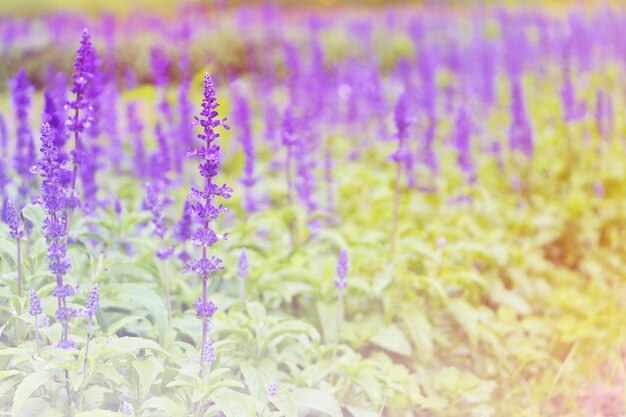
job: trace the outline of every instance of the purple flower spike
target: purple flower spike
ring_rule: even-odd
[[[457,152],[457,161],[461,169],[467,177],[469,183],[475,183],[475,177],[474,168],[472,160],[470,139],[471,131],[471,123],[465,107],[461,107],[458,112],[455,122],[455,133],[454,142]]]
[[[203,344],[202,347],[201,360],[202,358],[203,363],[210,363],[216,360],[216,353],[215,348],[211,339],[207,338]]]
[[[212,317],[217,310],[217,306],[211,301],[203,302],[202,298],[198,298],[193,304],[193,305],[196,310],[196,314],[198,318],[208,318]]]
[[[272,397],[276,395],[277,393],[277,387],[275,382],[271,383],[266,392],[266,394],[268,397]]]
[[[214,256],[208,256],[208,249],[219,239],[210,226],[210,222],[215,219],[226,210],[222,205],[216,206],[215,201],[217,197],[230,198],[231,188],[225,185],[219,186],[213,182],[220,170],[222,155],[220,148],[216,141],[220,136],[216,129],[220,127],[227,130],[226,118],[220,118],[217,110],[219,106],[213,81],[210,75],[206,72],[204,80],[204,88],[201,115],[195,118],[195,125],[202,127],[202,133],[198,134],[197,138],[204,142],[203,146],[188,153],[189,156],[200,158],[199,173],[204,179],[204,189],[192,188],[187,200],[189,204],[186,212],[199,218],[202,224],[202,228],[191,236],[192,243],[201,249],[201,257],[187,262],[185,272],[193,271],[202,277],[202,296],[194,304],[198,316],[202,321],[201,358],[200,377],[204,378],[207,365],[215,359],[215,352],[209,337],[209,319],[215,311],[215,305],[207,299],[207,282],[210,275],[215,271],[223,269],[222,260]]]
[[[338,279],[335,279],[333,282],[335,286],[338,290],[342,290],[346,288],[348,284],[348,280],[346,279],[349,269],[349,265],[348,254],[346,249],[342,249],[339,255],[337,267],[337,273]]]
[[[93,317],[96,315],[99,308],[99,304],[100,292],[98,284],[95,284],[89,294],[87,299],[85,303],[85,312],[88,317]]]
[[[32,290],[30,294],[30,303],[29,314],[32,316],[38,316],[36,315],[42,314],[42,310],[40,300],[35,290]]]
[[[15,207],[9,199],[6,207],[6,222],[10,229],[9,234],[14,239],[19,239],[23,237],[24,233],[20,216]]]
[[[75,344],[68,338],[69,318],[77,316],[77,311],[72,308],[68,308],[66,304],[66,297],[74,294],[75,290],[68,284],[64,284],[63,277],[71,267],[71,263],[67,253],[66,231],[67,217],[65,213],[66,209],[73,206],[74,200],[68,196],[67,189],[63,186],[65,165],[59,162],[58,150],[54,143],[54,137],[49,125],[45,123],[41,127],[42,159],[36,164],[43,181],[41,186],[42,196],[37,202],[46,210],[47,216],[43,223],[44,234],[49,243],[47,256],[49,260],[49,271],[55,275],[57,284],[53,293],[58,299],[58,308],[55,315],[63,327],[61,339],[57,346],[64,348],[72,348]]]
[[[70,115],[66,123],[67,128],[76,135],[91,127],[93,123],[91,116],[91,110],[89,101],[86,98],[90,82],[94,77],[94,50],[91,41],[91,37],[87,29],[84,29],[81,40],[74,63],[74,72],[72,76],[74,83],[73,87],[71,91],[75,95],[74,100],[70,100],[67,104],[68,108],[74,110],[74,113]],[[80,160],[80,149],[78,142],[74,154],[74,158]]]
[[[249,274],[249,269],[247,253],[245,249],[242,249],[239,260],[239,264],[237,274],[240,278],[246,278]]]
[[[512,98],[511,109],[512,121],[509,134],[509,145],[512,150],[522,152],[526,157],[531,158],[533,154],[533,132],[526,111],[521,80],[516,78],[512,82]]]
[[[16,153],[14,159],[14,168],[17,174],[24,179],[28,179],[32,177],[31,170],[36,161],[36,150],[32,131],[30,127],[29,118],[29,111],[31,104],[31,96],[33,88],[27,78],[26,71],[22,68],[10,83],[10,87],[12,91],[12,100],[15,111],[16,129]],[[29,186],[23,184],[19,193],[27,195]]]

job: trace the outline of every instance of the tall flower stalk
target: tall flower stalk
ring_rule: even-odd
[[[69,337],[69,322],[71,318],[77,316],[77,310],[67,306],[67,297],[74,294],[75,290],[71,285],[64,283],[63,278],[71,267],[71,263],[67,253],[66,229],[68,218],[67,210],[72,199],[67,197],[68,191],[63,184],[63,172],[66,168],[64,164],[59,162],[58,150],[54,144],[54,137],[48,124],[44,123],[41,128],[42,158],[38,163],[37,167],[42,178],[42,196],[37,202],[43,206],[47,214],[43,224],[44,234],[49,243],[47,255],[49,262],[49,270],[56,278],[56,286],[52,294],[57,298],[57,309],[55,313],[56,319],[61,323],[62,329],[61,338],[56,347],[64,349],[72,349],[75,344]],[[71,394],[68,369],[65,369],[65,379],[68,407],[71,410]]]
[[[79,411],[82,410],[82,406],[84,401],[84,391],[86,387],[87,379],[87,366],[89,359],[89,350],[92,333],[93,318],[97,313],[99,309],[100,294],[99,285],[95,284],[92,288],[85,303],[85,309],[83,313],[88,319],[87,331],[86,336],[85,353],[82,370],[83,374],[83,379],[80,394],[80,400]]]
[[[161,262],[161,269],[162,283],[165,296],[165,300],[168,316],[168,322],[171,326],[172,318],[171,296],[166,271],[166,261],[172,254],[174,250],[173,246],[167,246],[165,239],[165,235],[167,232],[167,220],[163,213],[163,207],[165,202],[159,199],[159,194],[157,188],[151,184],[146,184],[146,197],[144,201],[144,205],[146,209],[150,210],[153,216],[152,221],[154,228],[153,234],[157,235],[160,239],[161,243],[161,249],[156,252],[157,257]]]
[[[291,106],[288,106],[285,110],[282,123],[281,132],[281,140],[286,149],[285,171],[287,190],[287,200],[288,206],[292,204],[293,175],[292,172],[293,148],[298,142],[295,136],[296,124],[296,120]]]
[[[349,266],[348,254],[346,249],[342,249],[338,257],[337,272],[337,278],[332,282],[337,290],[336,326],[335,345],[333,356],[336,356],[337,348],[339,342],[341,321],[343,321],[343,291],[347,288],[348,282],[347,277]]]
[[[22,180],[18,188],[19,193],[22,198],[18,205],[20,208],[30,195],[32,176],[31,169],[36,161],[36,152],[35,145],[29,119],[29,112],[31,104],[31,96],[33,88],[28,79],[25,71],[22,67],[10,84],[12,92],[12,102],[15,110],[16,130],[16,141],[14,161],[14,168],[16,173]]]
[[[409,98],[407,92],[403,92],[399,97],[396,104],[394,114],[394,121],[396,125],[397,131],[398,146],[396,151],[390,156],[396,163],[395,186],[394,192],[392,232],[391,243],[391,248],[392,256],[395,256],[395,248],[397,236],[400,196],[401,179],[403,167],[405,167],[407,174],[411,174],[409,167],[411,164],[412,156],[407,144],[408,130],[411,124],[411,119],[409,116]]]
[[[187,198],[189,202],[189,212],[200,220],[202,226],[192,234],[191,241],[193,245],[201,248],[201,257],[192,260],[186,265],[185,272],[196,272],[202,279],[202,295],[194,303],[197,317],[202,321],[200,378],[204,379],[210,367],[211,362],[215,359],[215,351],[211,340],[208,335],[211,318],[217,309],[216,305],[207,298],[207,285],[209,277],[213,272],[223,269],[222,260],[214,256],[208,256],[208,248],[212,246],[220,239],[227,236],[218,236],[210,225],[222,213],[228,210],[222,206],[215,203],[216,198],[230,198],[233,190],[227,185],[218,186],[214,181],[214,177],[218,175],[223,154],[216,141],[221,135],[215,130],[220,127],[227,130],[226,118],[218,118],[216,92],[213,80],[207,72],[204,79],[204,87],[201,116],[195,118],[196,124],[202,127],[202,133],[198,134],[197,138],[204,142],[204,145],[189,152],[188,156],[199,158],[201,162],[198,166],[200,175],[204,178],[204,189],[191,188],[191,192]]]
[[[247,253],[245,249],[242,249],[239,259],[239,262],[237,274],[240,280],[239,294],[240,300],[240,307],[242,311],[244,306],[245,300],[245,281],[249,274],[249,267]]]
[[[39,329],[39,316],[42,312],[40,301],[35,290],[32,290],[30,294],[30,303],[29,314],[34,317],[35,321],[35,340],[37,355],[40,356]]]
[[[73,132],[74,140],[74,149],[71,153],[73,167],[70,186],[73,193],[77,195],[76,182],[80,166],[84,161],[87,156],[82,141],[82,136],[86,129],[90,128],[93,123],[93,119],[91,115],[91,106],[87,96],[90,83],[94,76],[93,72],[94,52],[89,32],[84,29],[74,64],[75,71],[72,76],[74,81],[74,85],[71,91],[74,95],[74,99],[67,102],[67,107],[74,112],[69,115],[66,125],[69,131]],[[67,215],[66,232],[69,227],[69,211]]]
[[[56,278],[56,285],[53,294],[57,299],[58,306],[55,316],[62,325],[62,334],[58,346],[64,349],[74,348],[74,343],[69,337],[69,320],[77,315],[77,311],[73,308],[67,307],[67,297],[73,295],[76,291],[68,284],[64,283],[63,278],[72,266],[67,254],[66,230],[67,216],[65,211],[68,206],[67,190],[63,185],[63,172],[66,168],[64,164],[58,162],[58,151],[54,143],[54,137],[48,124],[44,123],[41,128],[42,158],[38,163],[39,174],[43,178],[42,187],[42,196],[37,202],[42,205],[47,214],[43,224],[44,234],[49,243],[47,256],[49,260],[49,270]]]
[[[17,295],[21,300],[22,294],[23,283],[22,272],[21,249],[21,239],[24,235],[23,226],[18,212],[10,200],[8,200],[6,210],[6,222],[9,227],[9,235],[16,241],[17,253]],[[16,328],[17,343],[21,338],[21,322],[19,319]],[[21,316],[21,303],[18,303],[17,310],[18,316]]]

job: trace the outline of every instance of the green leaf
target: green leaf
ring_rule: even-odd
[[[391,352],[404,356],[409,357],[412,355],[412,348],[406,336],[402,332],[397,325],[392,324],[383,329],[372,338],[371,342],[380,347]]]
[[[45,219],[46,214],[44,210],[40,205],[36,204],[28,204],[22,209],[22,213],[23,217],[29,220],[33,223],[33,229],[36,230],[40,229],[43,223],[44,217]]]
[[[162,364],[154,357],[147,357],[142,360],[136,360],[131,363],[138,375],[141,388],[141,394],[144,398],[149,392],[151,387],[163,370]]]
[[[276,364],[269,360],[265,359],[258,364],[254,365],[248,362],[243,362],[240,366],[245,382],[246,383],[251,394],[258,399],[264,400],[267,389],[272,382],[276,381]]]
[[[28,375],[24,379],[16,389],[11,410],[11,414],[13,417],[17,417],[24,406],[26,402],[35,391],[49,380],[54,377],[55,373],[50,370],[45,369],[34,372]]]
[[[379,417],[379,413],[375,411],[367,409],[361,407],[347,406],[348,409],[353,416],[354,417]]]
[[[90,410],[92,411],[87,411],[76,414],[75,417],[119,417],[120,413],[108,410]]]
[[[296,401],[292,393],[287,391],[279,391],[277,395],[270,398],[270,402],[277,408],[282,415],[289,417],[298,415]]]
[[[299,408],[303,408],[305,413],[309,410],[316,410],[333,417],[342,417],[341,409],[336,399],[326,392],[318,389],[303,388],[299,388],[294,391],[294,397]]]
[[[222,413],[227,417],[248,417],[256,415],[256,402],[253,397],[237,392],[227,388],[221,388],[212,393],[211,398]]]

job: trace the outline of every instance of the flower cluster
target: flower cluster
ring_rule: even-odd
[[[413,156],[408,146],[407,141],[409,134],[409,129],[414,122],[413,118],[410,115],[411,111],[410,106],[409,94],[405,91],[399,97],[396,103],[394,111],[394,121],[396,126],[397,132],[396,136],[398,140],[398,147],[391,155],[391,159],[405,169],[410,185],[414,180],[413,169],[414,161]]]
[[[522,84],[519,78],[512,79],[511,104],[511,111],[512,121],[509,133],[509,145],[512,150],[522,152],[526,157],[531,158],[533,154],[533,134],[531,125],[529,121],[525,106]]]
[[[42,158],[36,165],[43,180],[41,188],[42,194],[37,203],[41,204],[48,214],[43,223],[44,234],[49,243],[47,256],[49,260],[49,270],[55,275],[57,284],[52,294],[58,299],[58,308],[54,315],[63,324],[63,332],[58,346],[67,349],[74,346],[74,342],[68,338],[68,320],[77,315],[75,308],[67,307],[67,297],[75,294],[76,290],[70,285],[63,282],[63,278],[71,267],[71,263],[67,254],[66,227],[67,217],[64,211],[75,204],[73,198],[67,196],[67,190],[63,185],[63,172],[66,168],[64,164],[59,162],[58,151],[54,143],[54,137],[48,124],[44,123],[41,128]]]
[[[32,316],[36,316],[40,314],[42,314],[42,310],[40,300],[35,290],[32,290],[30,294],[30,301],[29,314]]]
[[[348,273],[349,267],[348,255],[346,249],[342,249],[339,256],[338,260],[337,269],[337,274],[338,278],[333,281],[334,286],[340,291],[341,291],[347,288],[348,282],[346,278]]]
[[[97,313],[99,306],[100,292],[98,284],[95,284],[89,294],[87,299],[85,303],[85,314],[89,317],[94,317]]]
[[[249,273],[249,269],[247,253],[245,249],[244,248],[241,252],[238,265],[238,269],[237,274],[240,278],[244,278],[248,277]]]
[[[31,178],[31,169],[36,161],[36,150],[32,131],[29,124],[29,111],[31,103],[31,96],[33,88],[29,82],[25,71],[22,67],[10,84],[12,95],[13,108],[15,109],[16,131],[16,136],[17,140],[15,148],[16,152],[14,159],[14,168],[17,174],[23,178]],[[28,190],[25,188],[19,191],[25,195]]]
[[[166,247],[165,244],[165,235],[167,232],[167,220],[163,213],[164,205],[169,201],[160,199],[158,188],[150,183],[146,185],[146,197],[143,202],[144,208],[150,211],[153,216],[151,220],[154,226],[154,230],[153,233],[160,238],[163,244],[162,249],[156,252],[157,257],[162,260],[169,258],[172,254],[174,250],[174,246]]]
[[[87,29],[84,29],[81,40],[74,63],[74,72],[72,76],[74,83],[72,90],[71,90],[74,95],[74,99],[67,102],[67,108],[74,110],[74,113],[70,115],[66,123],[66,127],[71,131],[75,133],[75,137],[86,129],[90,128],[93,123],[91,113],[90,102],[86,99],[89,83],[93,78],[94,50],[91,41],[91,37]],[[76,143],[76,152],[80,152],[79,143]],[[79,158],[76,154],[74,157]]]
[[[20,216],[13,204],[9,199],[7,202],[5,220],[9,228],[9,232],[10,236],[14,239],[19,239],[23,237],[24,233]]]
[[[469,182],[472,183],[476,180],[471,151],[470,137],[471,133],[471,123],[467,111],[463,105],[458,111],[455,123],[455,138],[454,142],[457,152],[457,161],[461,169],[465,174]]]
[[[202,132],[196,136],[205,143],[203,147],[191,151],[188,155],[200,158],[199,173],[204,179],[204,186],[203,190],[193,188],[187,198],[189,203],[188,212],[198,218],[202,224],[201,228],[192,234],[191,240],[193,245],[201,248],[201,257],[190,261],[185,268],[186,272],[193,271],[202,277],[202,295],[194,304],[197,316],[202,320],[202,354],[201,374],[204,372],[204,363],[210,363],[215,354],[208,336],[210,318],[215,312],[217,307],[207,299],[207,281],[210,274],[223,268],[221,259],[207,254],[208,249],[220,239],[210,226],[210,222],[216,219],[220,213],[227,211],[222,205],[216,206],[215,202],[216,198],[230,198],[231,188],[225,185],[219,186],[214,183],[214,177],[218,174],[221,164],[222,153],[216,141],[221,135],[215,130],[219,127],[228,130],[225,118],[218,118],[218,105],[214,84],[211,77],[207,72],[204,79],[204,87],[201,116],[195,118],[196,124],[202,127]]]

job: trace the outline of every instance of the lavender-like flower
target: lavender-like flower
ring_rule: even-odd
[[[6,155],[7,152],[8,138],[7,126],[4,118],[2,114],[0,112],[0,150]]]
[[[208,248],[217,242],[218,237],[209,224],[222,213],[227,211],[222,205],[216,206],[215,201],[217,197],[229,199],[233,190],[226,185],[219,186],[214,183],[214,177],[218,175],[221,163],[222,153],[216,141],[221,135],[215,130],[219,127],[228,130],[225,118],[220,119],[217,111],[218,105],[214,84],[210,75],[206,72],[204,80],[204,95],[200,117],[196,117],[196,124],[202,127],[203,131],[197,136],[205,145],[192,151],[187,155],[200,157],[199,172],[205,181],[203,190],[193,188],[187,198],[189,202],[189,212],[199,218],[203,227],[194,233],[191,240],[194,245],[201,248],[201,257],[189,262],[186,267],[185,272],[193,271],[202,277],[202,295],[194,304],[198,318],[202,319],[202,335],[201,344],[202,348],[200,376],[204,379],[206,366],[210,366],[210,359],[215,355],[211,353],[212,344],[208,336],[210,319],[216,310],[216,306],[207,299],[207,282],[209,277],[213,272],[223,269],[222,260],[214,256],[208,257]]]
[[[249,269],[247,253],[245,249],[242,249],[239,259],[237,275],[240,280],[240,289],[239,287],[240,295],[240,305],[243,311],[245,299],[245,280],[249,274]]]
[[[29,314],[32,316],[38,316],[36,315],[42,314],[42,310],[40,300],[35,290],[32,290],[30,294],[30,301]]]
[[[512,151],[521,151],[527,158],[531,158],[533,154],[533,138],[532,129],[526,111],[521,81],[519,78],[513,78],[511,87],[512,89],[512,96],[511,109],[512,121],[509,133],[509,145]]]
[[[129,403],[125,401],[124,400],[121,404],[120,402],[119,410],[123,415],[127,416],[131,416],[132,412],[132,409]]]
[[[31,103],[31,96],[33,88],[27,78],[26,71],[22,68],[11,82],[10,85],[12,92],[12,100],[15,111],[16,129],[16,141],[14,161],[14,169],[22,181],[19,187],[19,193],[26,201],[30,191],[30,183],[32,176],[31,169],[34,165],[36,161],[36,150],[32,131],[30,127],[29,118],[29,111]]]
[[[348,280],[346,279],[349,269],[347,249],[342,249],[339,255],[337,267],[337,276],[338,278],[333,281],[335,287],[340,291],[345,290],[343,289],[347,288]]]
[[[6,216],[5,221],[9,227],[9,232],[10,236],[14,239],[20,239],[24,234],[22,222],[18,212],[12,202],[9,200],[7,201]]]
[[[333,358],[336,358],[337,349],[339,342],[340,329],[343,318],[343,292],[347,287],[348,283],[347,276],[349,269],[349,263],[347,249],[342,249],[338,257],[337,272],[337,279],[333,280],[333,284],[337,290],[336,324],[335,343],[333,351]]]
[[[253,188],[258,180],[254,175],[256,157],[251,125],[250,107],[247,100],[240,91],[235,95],[234,102],[233,117],[238,127],[238,137],[244,152],[244,171],[240,183],[245,187],[244,204],[244,208],[249,212],[253,212],[258,209],[253,192]]]
[[[55,139],[54,143],[61,154],[63,147],[67,141],[67,137],[64,123],[62,123],[60,115],[55,103],[54,98],[49,90],[44,93],[44,107],[42,115],[42,122],[49,125]]]
[[[131,102],[127,104],[126,111],[126,115],[128,126],[128,132],[131,137],[134,151],[133,160],[136,173],[139,177],[145,177],[147,173],[146,170],[146,159],[144,143],[142,134],[144,126],[143,125],[137,111],[137,102]]]
[[[470,139],[471,131],[471,122],[464,106],[458,110],[455,122],[455,130],[454,143],[457,153],[457,161],[459,166],[466,176],[469,183],[474,183],[476,179],[472,160]]]
[[[276,395],[277,393],[277,387],[275,382],[271,383],[267,390],[266,394],[268,397],[272,397]]]
[[[71,204],[71,200],[67,196],[67,190],[63,186],[63,171],[67,167],[62,163],[58,162],[58,151],[54,143],[54,138],[49,125],[43,124],[41,129],[42,157],[37,166],[43,181],[41,188],[42,196],[37,202],[46,210],[47,216],[43,224],[44,234],[49,243],[48,253],[49,265],[49,270],[55,275],[57,283],[53,293],[58,301],[58,308],[54,315],[62,325],[62,332],[61,339],[57,346],[66,349],[73,348],[74,342],[69,337],[69,320],[77,315],[75,308],[67,307],[67,297],[73,295],[76,291],[68,284],[64,284],[63,277],[71,267],[71,262],[67,255],[66,230],[67,215],[65,211]]]
[[[168,319],[170,324],[172,319],[171,304],[171,299],[165,265],[165,261],[173,254],[174,246],[167,246],[165,238],[167,231],[167,220],[163,213],[163,208],[166,201],[159,199],[159,191],[153,184],[146,184],[146,197],[144,201],[144,207],[152,212],[153,217],[151,221],[154,225],[154,229],[153,233],[161,239],[161,249],[156,252],[157,258],[161,260],[161,276],[164,289],[166,306],[168,313]]]
[[[90,318],[94,317],[99,309],[100,292],[98,284],[95,284],[92,288],[85,303],[85,314]]]
[[[35,290],[32,290],[30,294],[30,301],[29,314],[35,318],[35,339],[37,354],[40,355],[39,334],[39,315],[42,314],[42,310],[40,300]]]
[[[411,113],[409,95],[405,90],[399,97],[396,103],[394,111],[394,120],[397,131],[396,136],[398,140],[398,147],[391,157],[398,165],[398,168],[403,167],[406,173],[409,185],[414,185],[415,178],[414,171],[414,163],[413,156],[407,142],[409,129],[415,120],[410,115]]]
[[[245,249],[242,249],[239,259],[237,275],[241,278],[247,278],[249,274],[249,269],[247,253]]]
[[[166,182],[166,177],[171,168],[171,161],[170,148],[166,134],[160,122],[155,125],[155,134],[158,145],[158,149],[152,157],[152,178],[161,182]]]
[[[93,69],[94,59],[94,51],[89,32],[84,28],[74,64],[75,71],[72,76],[74,83],[72,90],[75,99],[67,101],[67,106],[73,113],[69,115],[66,125],[69,131],[73,132],[74,138],[74,149],[71,153],[72,155],[73,169],[71,183],[71,188],[75,193],[76,189],[76,181],[79,167],[87,156],[81,138],[82,133],[93,125],[92,108],[87,97],[88,92],[91,81],[94,77]]]
[[[287,202],[291,206],[292,198],[293,181],[292,172],[293,148],[299,142],[296,136],[297,120],[294,114],[291,106],[287,106],[284,112],[281,129],[281,142],[286,148],[286,153],[285,168],[287,187]]]
[[[10,200],[6,199],[6,203],[5,220],[9,227],[9,233],[12,238],[16,240],[17,254],[17,295],[20,299],[22,295],[23,280],[22,275],[21,237],[22,238],[24,234],[23,225],[20,216],[18,212]],[[16,330],[18,338],[21,338],[21,323],[18,322]],[[17,313],[18,311],[18,316],[21,315],[21,306],[18,306]]]
[[[391,159],[396,162],[395,186],[394,193],[393,217],[391,243],[391,247],[392,257],[395,253],[395,244],[398,224],[401,175],[404,168],[408,176],[409,185],[412,183],[414,176],[412,172],[413,160],[410,149],[408,149],[407,140],[408,130],[413,121],[410,117],[409,102],[409,94],[405,91],[399,97],[396,103],[394,114],[394,120],[396,125],[398,142],[398,146],[395,152],[391,155]]]
[[[88,318],[88,324],[87,328],[86,341],[85,354],[83,364],[83,386],[86,382],[87,374],[87,366],[89,355],[89,348],[92,332],[93,317],[96,315],[99,309],[100,293],[98,284],[95,284],[92,288],[85,303],[85,309],[84,313]]]

